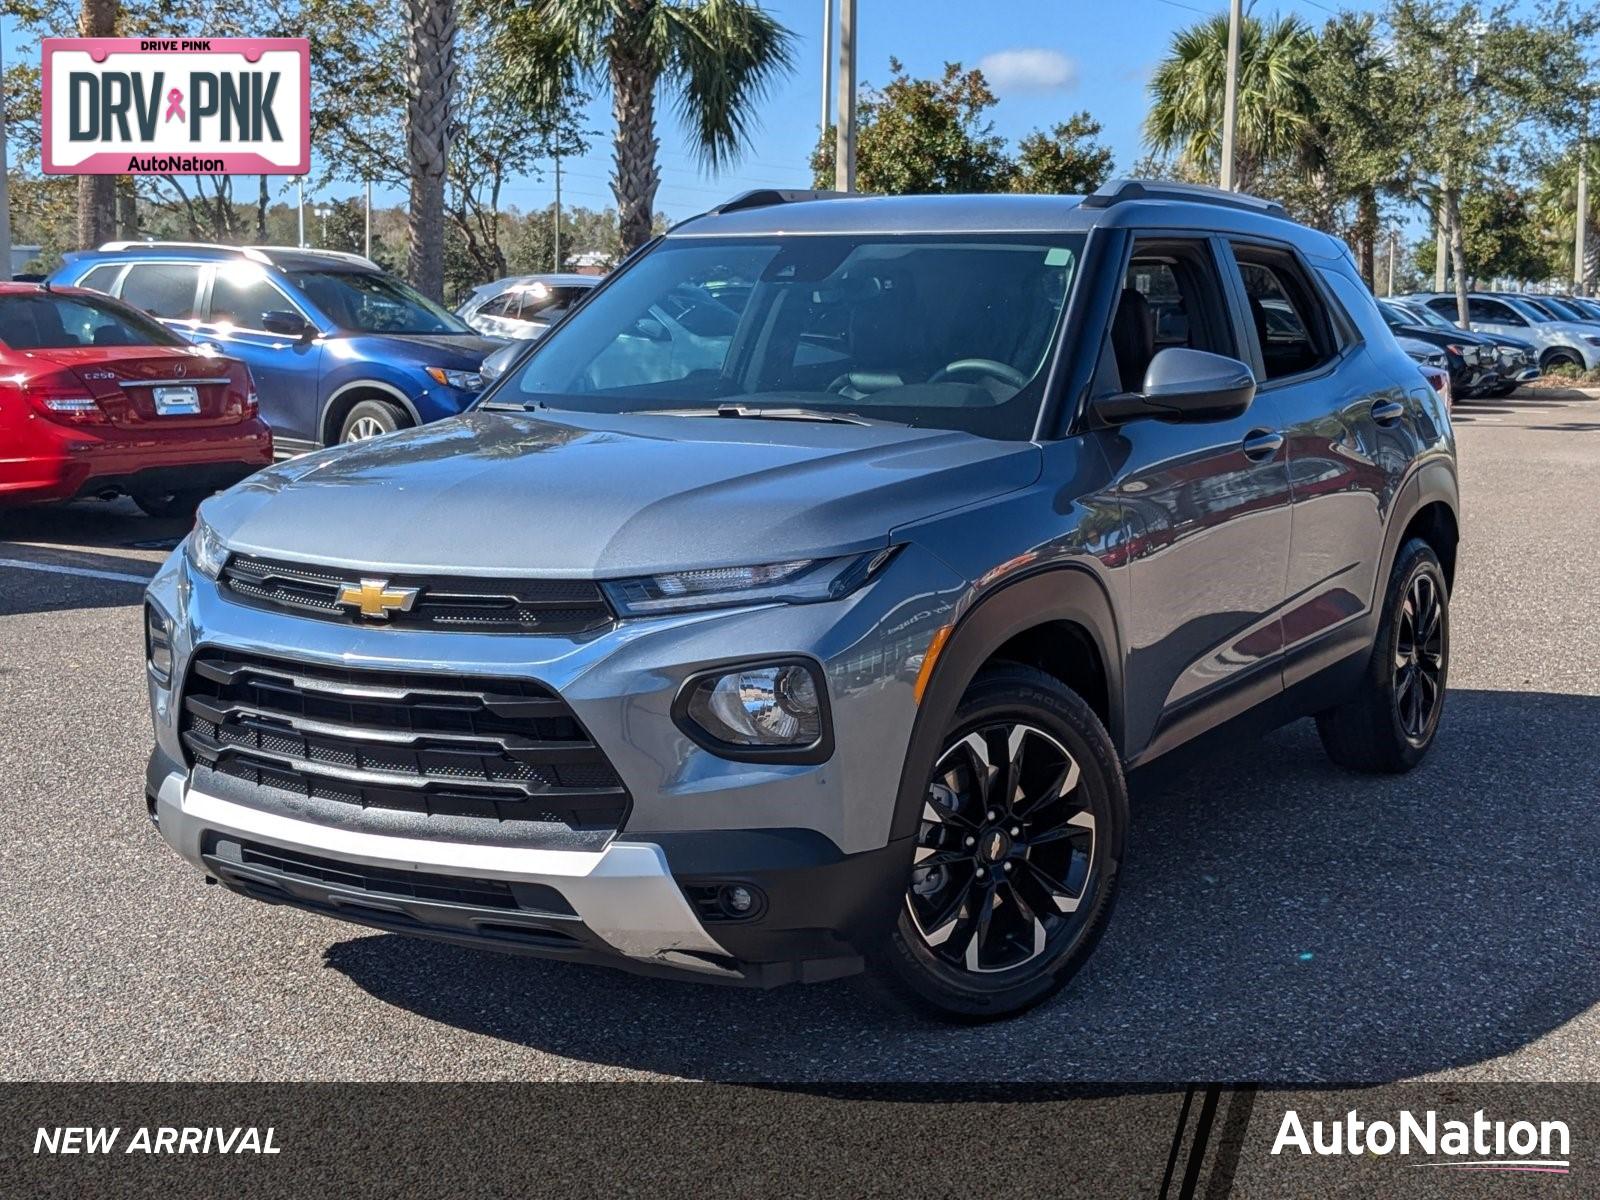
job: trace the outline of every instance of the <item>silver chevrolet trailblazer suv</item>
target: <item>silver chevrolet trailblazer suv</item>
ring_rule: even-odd
[[[549,957],[763,986],[864,972],[877,991],[914,1009],[968,1021],[1012,1014],[1055,993],[1087,958],[1114,901],[1128,820],[1124,773],[1206,732],[1313,716],[1334,761],[1361,772],[1408,771],[1434,741],[1445,695],[1459,500],[1447,407],[1389,335],[1343,244],[1252,198],[1196,188],[1119,181],[1092,195],[870,198],[758,191],[679,225],[615,271],[460,418],[283,463],[215,498],[149,588],[146,633],[156,740],[146,791],[162,836],[195,867],[239,893],[385,929]]]

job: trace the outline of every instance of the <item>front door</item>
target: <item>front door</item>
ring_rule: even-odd
[[[1127,522],[1129,593],[1126,729],[1128,755],[1134,761],[1186,740],[1192,732],[1275,696],[1281,691],[1279,613],[1284,594],[1290,534],[1290,500],[1280,407],[1271,397],[1260,397],[1238,418],[1204,422],[1131,421],[1101,434]],[[1137,391],[1153,354],[1175,345],[1242,357],[1216,247],[1209,239],[1147,239],[1135,242],[1107,349],[1122,391]]]
[[[261,267],[252,263],[230,263],[217,266],[211,281],[209,303],[195,333],[196,341],[247,363],[256,385],[263,419],[278,438],[320,445],[319,381],[323,343],[320,338],[300,339],[265,330],[264,316],[271,311],[305,313],[278,287]]]

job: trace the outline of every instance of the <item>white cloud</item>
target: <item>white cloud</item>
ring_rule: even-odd
[[[989,54],[979,60],[978,66],[993,87],[1001,91],[1044,91],[1067,90],[1077,86],[1078,68],[1075,61],[1058,51],[1042,48],[1017,48]]]

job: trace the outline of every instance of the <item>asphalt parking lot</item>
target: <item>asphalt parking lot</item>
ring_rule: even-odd
[[[145,817],[141,776],[150,739],[141,661],[140,584],[185,529],[144,518],[126,501],[0,514],[0,775],[9,785],[0,855],[0,990],[9,1000],[0,1076],[6,1079],[609,1079],[644,1076],[793,1081],[953,1079],[1375,1081],[1414,1077],[1600,1081],[1600,397],[1534,392],[1458,410],[1465,508],[1449,698],[1441,738],[1426,766],[1402,780],[1352,778],[1327,763],[1308,722],[1134,782],[1135,813],[1119,908],[1098,953],[1063,997],[1015,1022],[971,1030],[908,1023],[878,1011],[847,983],[759,993],[644,980],[614,972],[483,954],[371,931],[251,902],[206,885],[165,847]]]

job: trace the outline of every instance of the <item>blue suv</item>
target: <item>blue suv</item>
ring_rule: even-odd
[[[371,437],[463,412],[482,387],[479,365],[501,342],[477,334],[460,319],[360,256],[323,250],[152,242],[117,242],[71,256],[48,282],[93,288],[146,310],[185,336],[247,363],[255,379],[262,416],[272,428],[277,449],[291,453]]]

